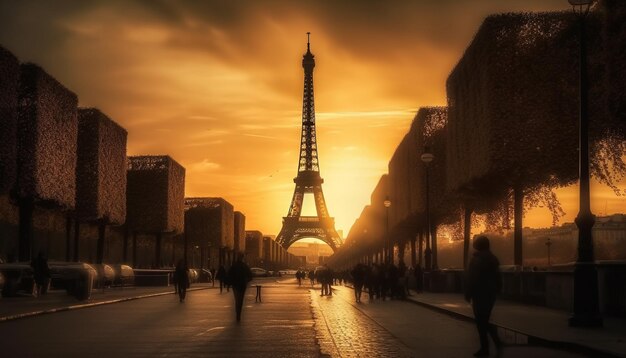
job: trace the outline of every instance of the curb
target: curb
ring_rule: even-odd
[[[559,341],[547,339],[505,326],[501,324],[491,323],[504,332],[505,337],[512,337],[516,344],[526,344],[546,347],[576,353],[582,353],[593,357],[614,358],[624,357],[613,352],[609,352],[577,343],[565,341]],[[434,305],[413,299],[406,299],[406,301],[449,316],[456,319],[474,323],[474,318],[470,316]]]
[[[135,300],[174,294],[174,292],[162,292],[158,293],[155,293],[121,298],[104,301],[89,303],[72,305],[63,307],[49,309],[18,314],[0,317],[0,323],[10,321],[42,315],[68,311],[81,309],[104,305],[118,303]],[[212,287],[199,287],[195,288],[190,288],[186,291],[195,291],[209,289]]]

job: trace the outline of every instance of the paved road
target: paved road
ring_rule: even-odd
[[[354,304],[351,290],[340,286],[332,297],[319,297],[319,291],[297,286],[294,279],[263,279],[263,303],[254,303],[254,288],[248,290],[241,324],[235,322],[232,294],[213,289],[190,292],[186,302],[181,304],[174,295],[161,296],[73,311],[69,311],[0,323],[1,357],[291,357],[469,357],[476,348],[476,335],[472,325],[406,302],[395,301]],[[515,347],[507,350],[504,356],[565,357],[569,355],[537,348]]]

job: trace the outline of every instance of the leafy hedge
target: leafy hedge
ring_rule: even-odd
[[[577,33],[573,21],[573,14],[566,13],[504,14],[488,17],[448,79],[447,87],[450,112],[448,133],[449,177],[448,186],[451,190],[478,185],[475,181],[485,180],[493,190],[524,182],[524,187],[532,187],[555,177],[565,184],[576,178],[577,154],[578,93],[577,89],[578,59]]]
[[[16,177],[17,145],[17,112],[19,80],[19,63],[16,57],[4,48],[0,47],[0,154],[0,194],[7,194],[14,186]]]
[[[75,188],[77,137],[77,97],[38,66],[33,64],[22,64],[21,69],[18,122],[18,193],[20,197],[31,198],[35,201],[52,204],[68,209],[73,209],[75,205]]]
[[[78,114],[79,121],[78,132],[77,189],[76,206],[78,217],[82,220],[92,221],[101,220],[114,224],[123,224],[126,217],[126,154],[127,132],[121,127],[97,109],[91,108],[80,108]]]
[[[126,222],[132,230],[145,233],[172,232],[179,232],[183,231],[184,213],[184,197],[185,169],[178,163],[168,156],[130,156],[128,162],[126,198],[127,202],[127,215]]]

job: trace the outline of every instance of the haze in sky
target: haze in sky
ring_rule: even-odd
[[[300,136],[303,82],[301,56],[306,50],[306,32],[311,31],[311,49],[317,58],[314,76],[318,143],[323,187],[330,214],[336,218],[336,228],[347,232],[368,201],[374,187],[420,106],[446,105],[445,80],[486,15],[499,12],[570,10],[567,0],[432,0],[408,2],[356,1],[88,1],[36,1],[20,2],[0,0],[0,44],[16,54],[22,62],[36,62],[79,96],[80,106],[96,106],[129,131],[128,154],[169,154],[186,168],[186,196],[222,196],[246,215],[246,227],[277,235],[290,203],[296,174]],[[626,211],[625,198],[616,196],[610,189],[594,185],[592,191],[595,214]],[[577,194],[575,188],[558,191],[567,215],[563,220],[571,222],[577,211]],[[550,226],[551,216],[540,210],[529,213],[525,225]]]

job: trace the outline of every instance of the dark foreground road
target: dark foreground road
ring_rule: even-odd
[[[248,290],[241,324],[235,322],[232,294],[213,289],[190,292],[185,303],[179,303],[176,296],[169,295],[46,315],[0,323],[0,357],[281,357],[471,357],[476,348],[477,338],[472,324],[454,319],[410,303],[398,301],[353,303],[351,288],[338,287],[332,297],[319,297],[319,290],[296,286],[294,279],[263,279],[263,303],[256,303],[254,286]],[[504,352],[503,357],[568,357],[572,354],[535,347],[509,347]]]

